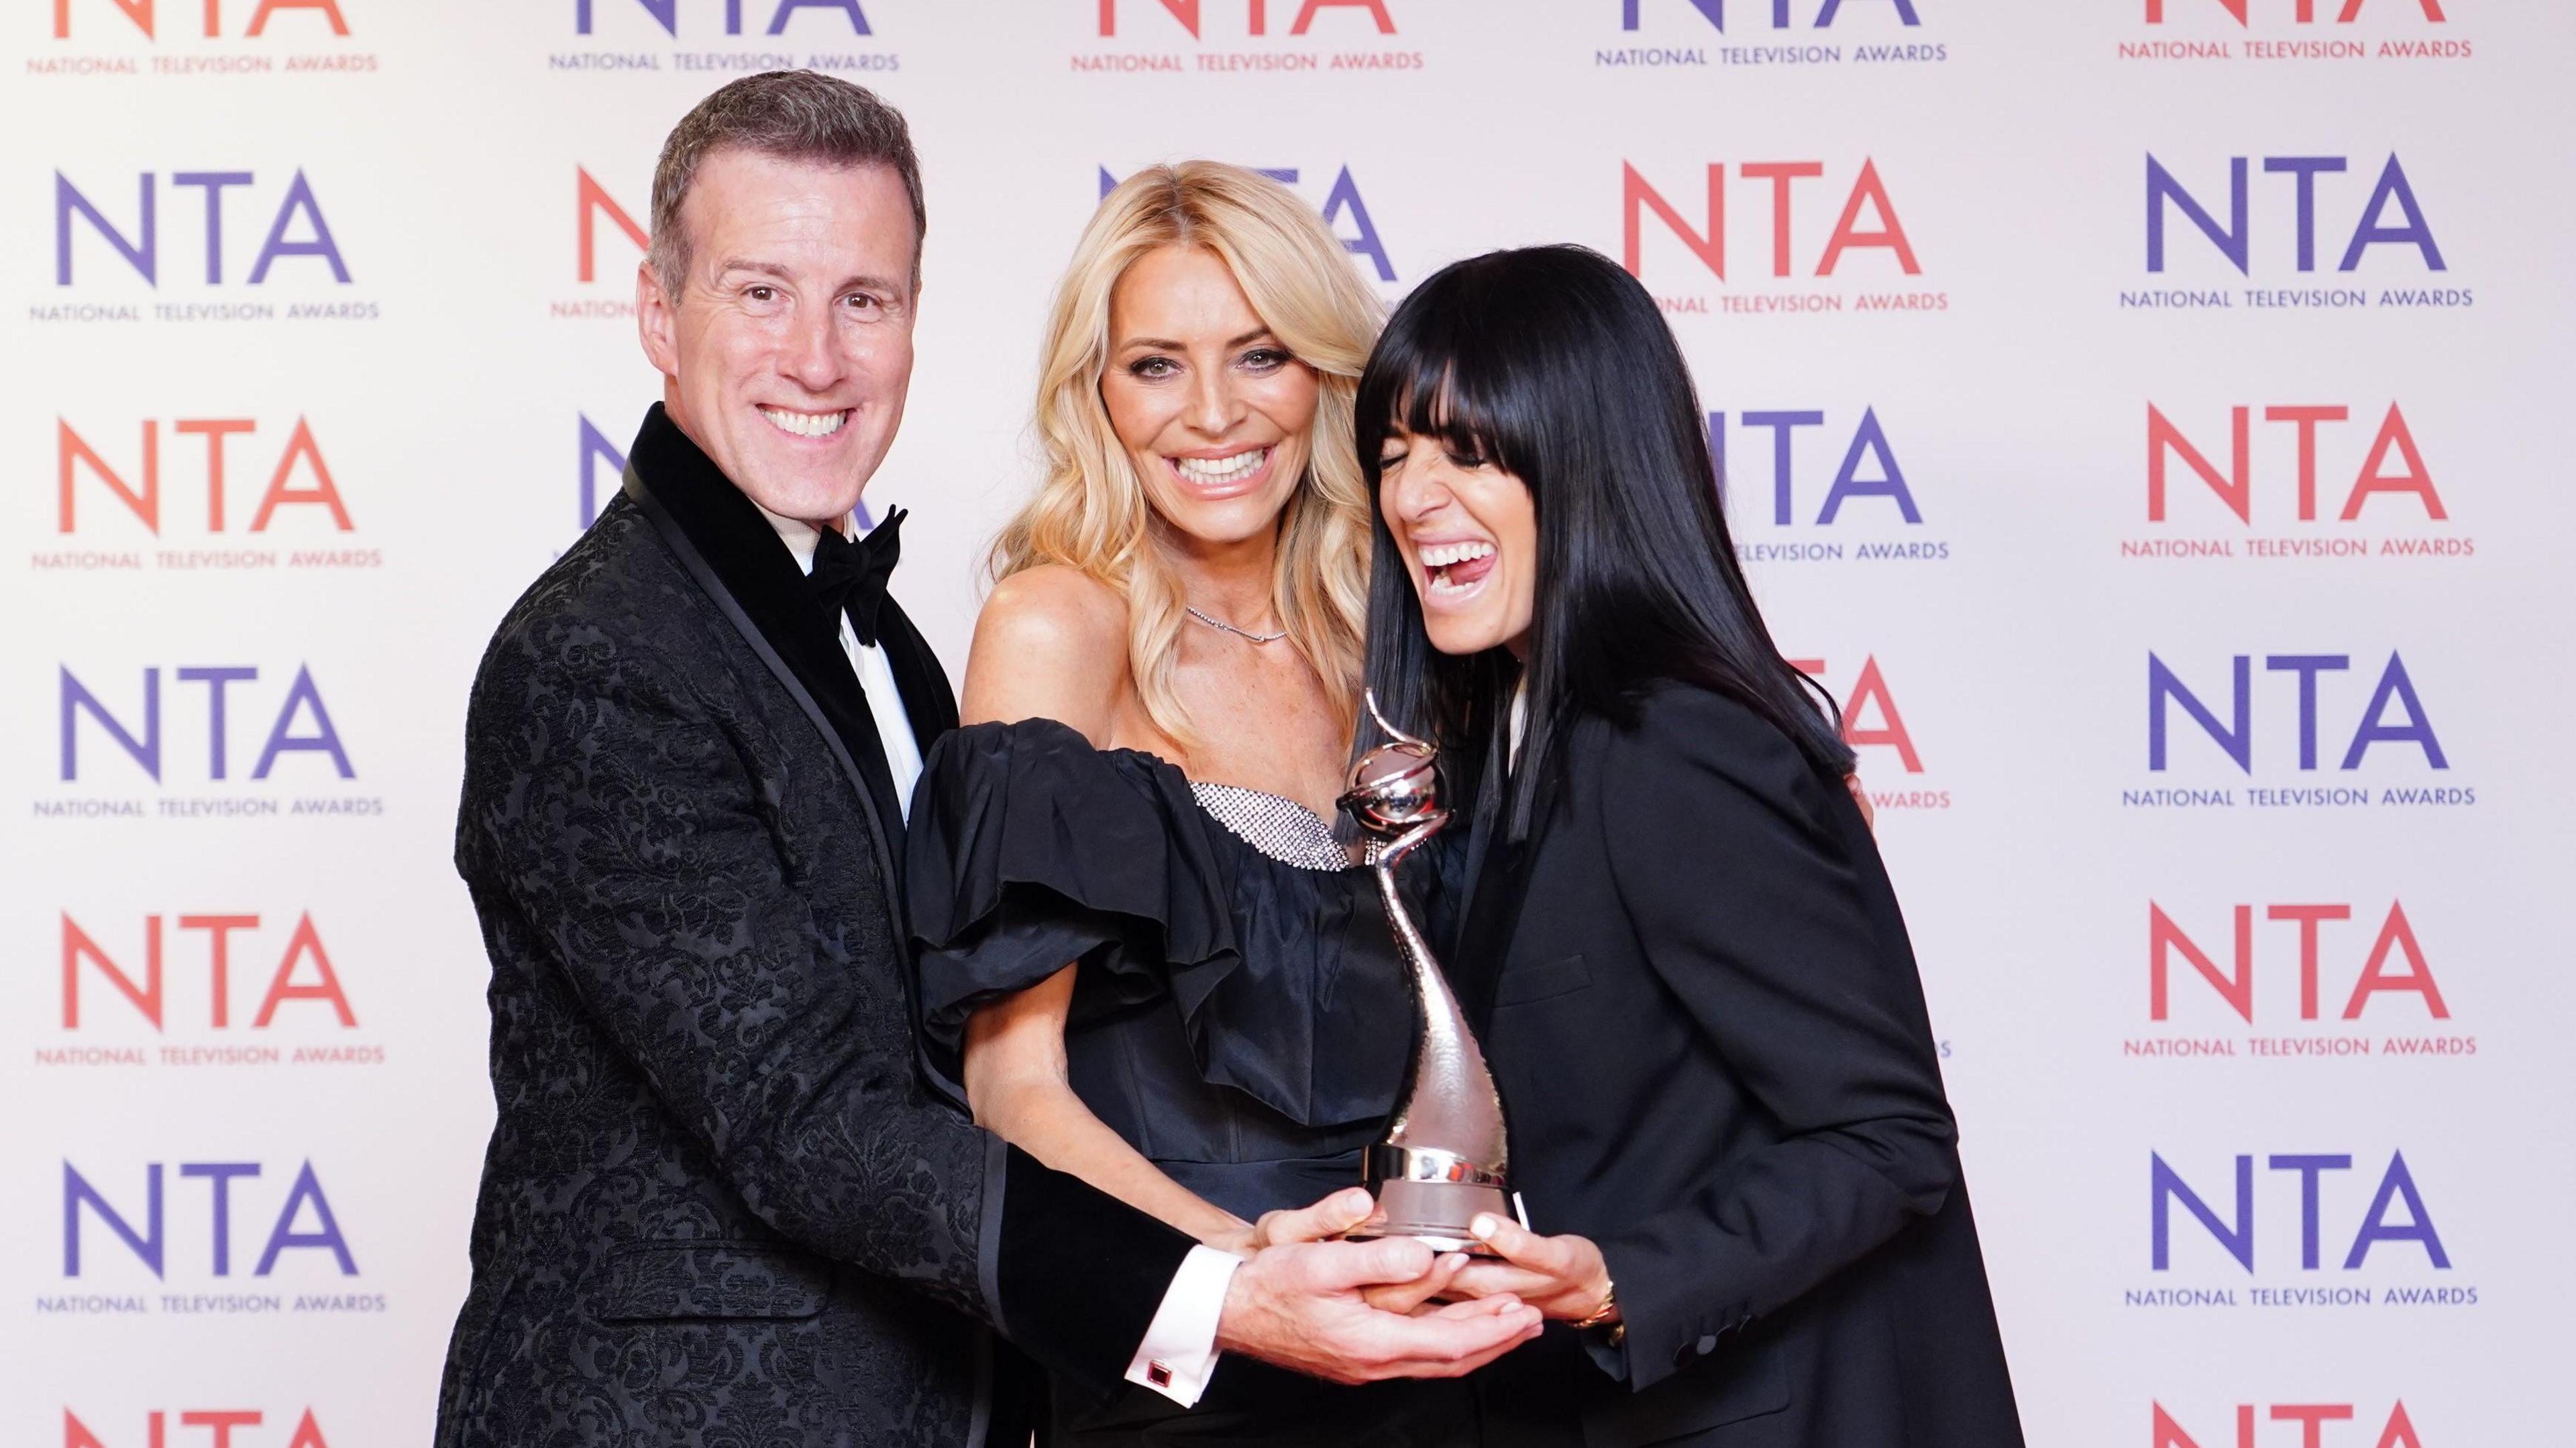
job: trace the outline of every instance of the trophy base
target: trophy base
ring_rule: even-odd
[[[1468,1224],[1481,1213],[1516,1220],[1508,1198],[1500,1188],[1482,1184],[1401,1180],[1372,1180],[1366,1183],[1379,1205],[1370,1218],[1344,1234],[1351,1241],[1403,1236],[1419,1240],[1439,1252],[1462,1252],[1478,1256],[1494,1256],[1493,1250],[1470,1234]]]

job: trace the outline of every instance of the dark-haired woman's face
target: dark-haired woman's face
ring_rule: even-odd
[[[1522,480],[1486,459],[1460,454],[1446,440],[1398,431],[1386,438],[1381,455],[1380,505],[1420,602],[1432,646],[1449,655],[1471,655],[1499,646],[1524,654],[1533,617],[1537,540],[1534,498]]]

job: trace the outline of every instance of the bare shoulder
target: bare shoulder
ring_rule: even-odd
[[[988,631],[1011,637],[1024,636],[1057,645],[1116,642],[1123,654],[1128,611],[1124,599],[1107,584],[1070,566],[1044,563],[1013,574],[994,585],[978,619],[978,637]]]
[[[978,617],[961,704],[962,722],[1011,721],[1034,717],[1053,718],[1098,741],[1105,736],[1127,676],[1128,620],[1125,600],[1110,586],[1071,567],[1041,564],[997,582]]]

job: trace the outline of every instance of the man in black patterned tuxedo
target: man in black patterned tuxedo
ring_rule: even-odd
[[[472,1237],[473,1283],[451,1341],[437,1417],[441,1448],[559,1445],[966,1445],[1024,1434],[996,1380],[988,1322],[1051,1369],[1113,1389],[1124,1379],[1192,1401],[1219,1351],[1240,1351],[1338,1380],[1467,1372],[1537,1332],[1535,1312],[1507,1301],[1408,1317],[1369,1306],[1360,1288],[1444,1277],[1418,1244],[1293,1241],[1242,1260],[1213,1251],[985,1134],[934,1101],[918,1072],[903,960],[902,817],[922,749],[957,718],[943,670],[884,589],[901,514],[854,541],[847,524],[898,426],[910,375],[923,206],[903,119],[862,89],[810,73],[771,73],[726,85],[683,120],[662,152],[638,300],[643,346],[667,385],[633,445],[624,493],[512,609],[493,639],[472,692],[457,854],[490,950],[496,1121]],[[1292,1216],[1273,1237],[1308,1240],[1356,1218],[1334,1202]]]

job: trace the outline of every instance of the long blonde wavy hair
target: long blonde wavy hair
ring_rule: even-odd
[[[1353,724],[1362,676],[1371,530],[1369,499],[1355,450],[1352,406],[1359,376],[1383,319],[1383,306],[1356,274],[1346,249],[1317,212],[1275,181],[1234,165],[1194,160],[1140,170],[1105,197],[1077,246],[1051,308],[1038,391],[1036,425],[1044,451],[1045,481],[996,539],[991,562],[995,580],[1044,563],[1069,566],[1119,591],[1128,606],[1130,670],[1148,714],[1163,732],[1185,745],[1195,742],[1190,717],[1174,689],[1174,673],[1186,602],[1132,458],[1116,436],[1099,388],[1108,357],[1111,293],[1134,261],[1165,246],[1205,248],[1226,265],[1256,312],[1291,353],[1318,375],[1319,394],[1305,470],[1280,517],[1272,598],[1282,628],[1318,675],[1346,727]]]

